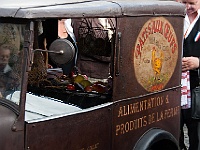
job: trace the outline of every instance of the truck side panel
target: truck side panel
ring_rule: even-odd
[[[125,149],[129,150],[133,149],[135,144],[143,135],[146,132],[152,128],[159,128],[164,130],[170,133],[178,140],[179,136],[179,126],[176,124],[179,124],[180,108],[180,99],[179,101],[180,94],[179,89],[175,90],[171,90],[147,96],[141,98],[137,98],[117,103],[114,109],[114,118],[113,135],[114,143],[113,149],[118,150]]]
[[[37,150],[45,149],[52,150],[58,149],[59,150],[75,150],[98,149],[111,149],[111,141],[110,143],[111,135],[111,120],[112,122],[111,113],[111,106],[107,107],[82,113],[50,120],[36,123],[26,123],[26,130],[27,128],[26,135],[27,139],[26,148]]]

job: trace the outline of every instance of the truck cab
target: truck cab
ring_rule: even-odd
[[[0,104],[0,146],[2,150],[79,150],[170,150],[178,150],[181,95],[181,68],[183,25],[185,5],[172,1],[118,0],[70,0],[66,1],[60,0],[27,1],[23,0],[19,2],[8,0],[1,3],[0,10]]]

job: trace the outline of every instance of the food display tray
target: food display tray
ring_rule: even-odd
[[[28,90],[30,92],[37,95],[49,97],[54,98],[60,100],[65,103],[74,105],[78,107],[83,109],[91,107],[105,103],[111,101],[111,94],[105,93],[87,92],[81,91],[72,91],[68,90],[64,87],[47,87],[43,88],[33,87],[29,87]]]

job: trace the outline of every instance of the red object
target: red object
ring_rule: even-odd
[[[68,89],[66,90],[75,90],[75,86],[72,84],[68,84],[66,88]]]
[[[92,92],[93,88],[92,86],[88,86],[84,88],[84,91],[88,92]]]
[[[99,93],[105,93],[106,91],[106,87],[104,85],[98,84],[94,84],[92,87],[93,90]]]
[[[82,75],[87,81],[88,79],[87,75]]]
[[[74,72],[70,72],[69,75],[69,77],[73,77],[75,75]]]
[[[49,64],[48,63],[48,68],[50,69],[54,68]]]

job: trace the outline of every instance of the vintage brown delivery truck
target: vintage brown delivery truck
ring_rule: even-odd
[[[135,150],[178,150],[180,113],[181,77],[181,66],[184,11],[184,5],[173,1],[139,0],[33,0],[6,0],[1,2],[0,9],[0,128],[0,150],[7,150]]]

